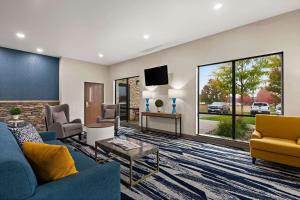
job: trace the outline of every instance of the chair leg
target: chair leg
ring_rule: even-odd
[[[82,140],[82,133],[81,133],[77,136],[79,136],[79,140]]]
[[[255,164],[256,160],[256,158],[252,157],[252,164]]]

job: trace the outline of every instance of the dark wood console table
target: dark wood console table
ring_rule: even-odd
[[[179,137],[181,137],[181,114],[179,113],[171,114],[173,113],[156,112],[141,112],[141,129],[142,133],[144,131],[143,120],[144,115],[146,118],[146,123],[145,130],[149,129],[148,128],[148,117],[166,118],[173,119],[175,120],[175,135],[177,139],[178,137],[178,119],[179,121]]]

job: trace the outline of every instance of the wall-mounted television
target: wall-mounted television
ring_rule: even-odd
[[[144,70],[145,80],[145,85],[148,86],[160,85],[164,85],[168,84],[168,70],[167,65],[163,65],[165,66],[161,66],[153,68],[146,69]]]

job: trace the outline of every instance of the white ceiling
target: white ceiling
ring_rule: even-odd
[[[216,33],[300,8],[300,0],[0,0],[0,46],[34,52],[37,47],[43,48],[46,55],[72,58],[107,65],[116,63],[163,49]],[[26,38],[22,40],[16,38],[16,32],[25,32]],[[223,7],[217,11],[212,8],[218,2],[223,3]],[[142,39],[144,34],[150,34],[150,39],[146,40]],[[105,54],[103,58],[98,57],[99,53]],[[153,51],[144,51],[153,47]]]

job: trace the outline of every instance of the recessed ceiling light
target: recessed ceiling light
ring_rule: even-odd
[[[223,6],[224,5],[220,3],[216,3],[218,4],[215,4],[213,8],[215,9],[213,10],[218,10],[222,8]]]
[[[105,56],[102,54],[98,54],[99,57],[102,58]]]
[[[147,40],[148,39],[151,37],[147,34],[146,34],[142,37]]]
[[[38,48],[35,50],[39,53],[43,53],[45,51],[41,48]]]
[[[15,34],[17,35],[16,36],[21,39],[25,38],[25,34],[20,32],[19,32]]]

